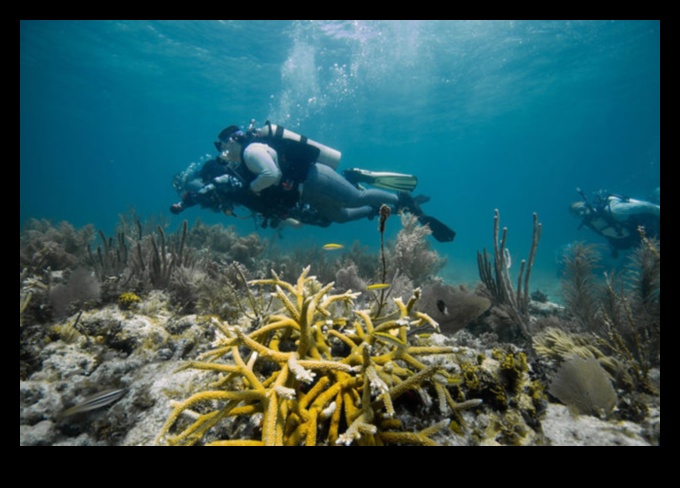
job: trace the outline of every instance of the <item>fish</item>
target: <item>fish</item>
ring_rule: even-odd
[[[59,416],[61,418],[67,417],[79,413],[91,411],[111,404],[122,398],[127,391],[124,387],[123,389],[108,389],[90,396],[81,402],[63,411]]]
[[[436,305],[439,311],[444,315],[448,315],[447,307],[445,302],[444,301],[440,299],[441,300],[437,300]]]
[[[324,250],[328,250],[326,251],[332,250],[336,250],[344,248],[344,245],[335,243],[328,243],[322,246],[323,251]]]
[[[377,283],[369,285],[365,288],[368,290],[379,290],[383,289],[388,288],[392,285],[384,283],[383,283]]]

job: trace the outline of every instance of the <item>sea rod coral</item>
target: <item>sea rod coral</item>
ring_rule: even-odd
[[[448,425],[448,418],[424,426],[419,432],[405,431],[395,413],[395,401],[409,391],[427,388],[437,393],[440,408],[448,413],[462,408],[451,397],[447,387],[463,380],[446,371],[440,363],[427,365],[418,358],[423,355],[446,355],[455,352],[451,347],[409,345],[407,331],[425,325],[437,326],[430,317],[414,309],[420,293],[417,289],[408,303],[396,298],[397,312],[384,317],[376,317],[368,311],[353,309],[357,293],[329,294],[334,284],[321,285],[310,273],[308,265],[294,284],[283,281],[273,272],[273,278],[249,281],[250,288],[274,289],[272,296],[281,306],[279,311],[259,321],[262,325],[247,333],[238,325],[212,320],[222,335],[213,349],[185,366],[219,373],[220,378],[205,391],[199,392],[176,404],[155,442],[181,445],[202,443],[213,445],[327,445],[340,444],[381,445],[390,443],[405,444],[434,444],[431,436]],[[246,417],[258,427],[246,436],[228,439],[215,438],[214,429],[223,419]]]

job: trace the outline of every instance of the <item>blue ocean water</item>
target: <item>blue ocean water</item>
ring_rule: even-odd
[[[643,199],[654,199],[660,185],[660,21],[21,21],[20,26],[20,229],[31,218],[67,221],[78,227],[91,223],[111,236],[120,216],[132,210],[145,218],[165,216],[174,231],[184,219],[233,225],[246,234],[256,229],[266,238],[278,239],[274,231],[255,228],[253,220],[239,220],[196,208],[174,217],[167,209],[178,198],[170,183],[177,172],[215,152],[212,142],[226,125],[271,120],[343,152],[341,167],[413,173],[419,177],[418,191],[432,197],[425,210],[457,230],[454,243],[431,243],[449,262],[442,274],[452,281],[468,281],[476,272],[476,251],[493,246],[493,212],[499,208],[502,225],[509,228],[508,247],[517,262],[528,255],[534,211],[544,226],[531,288],[555,276],[557,250],[572,241],[603,242],[568,215],[568,204],[579,199],[576,186],[589,193],[601,188]],[[322,228],[287,229],[278,244],[289,246],[359,241],[372,249],[380,245],[376,221],[362,221]],[[400,225],[388,220],[388,236],[394,236]]]

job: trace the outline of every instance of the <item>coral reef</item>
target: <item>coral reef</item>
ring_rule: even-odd
[[[49,221],[32,219],[26,226],[20,237],[20,267],[30,273],[41,274],[45,269],[58,270],[68,269],[75,266],[84,260],[87,246],[94,236],[94,228],[91,224],[77,230],[69,222],[61,222],[55,227]]]
[[[542,230],[542,224],[538,222],[538,217],[536,213],[533,214],[533,230],[532,243],[528,259],[528,261],[522,259],[517,278],[517,287],[513,288],[509,271],[512,263],[510,253],[506,246],[507,236],[507,227],[503,228],[502,237],[499,241],[500,215],[497,208],[494,212],[494,229],[493,233],[494,243],[493,269],[486,249],[477,253],[478,266],[480,278],[492,298],[495,307],[500,308],[502,313],[507,315],[511,319],[510,324],[517,329],[518,333],[524,341],[530,341],[531,335],[529,331],[530,316],[529,311],[529,304],[530,300],[529,287],[530,276]]]
[[[222,374],[211,390],[199,392],[176,404],[158,439],[174,444],[194,444],[202,440],[219,421],[227,417],[262,415],[252,438],[216,439],[209,442],[214,445],[241,444],[283,445],[352,444],[370,445],[392,443],[432,444],[431,436],[449,423],[439,422],[415,432],[400,430],[401,423],[395,416],[395,403],[403,394],[429,386],[436,391],[440,406],[445,411],[459,409],[445,388],[458,380],[438,364],[427,366],[417,359],[422,355],[452,354],[453,348],[412,346],[408,344],[407,331],[433,322],[428,316],[414,310],[418,293],[406,304],[396,299],[400,312],[393,317],[375,318],[366,311],[353,309],[354,294],[349,291],[338,295],[328,295],[334,284],[322,285],[310,273],[307,266],[294,285],[283,281],[274,273],[272,279],[251,281],[250,287],[271,287],[283,309],[268,316],[261,326],[247,334],[238,326],[214,321],[222,335],[212,350],[202,356],[206,361],[191,361],[186,367],[213,371]],[[166,436],[178,423],[180,432]],[[206,410],[192,414],[193,409],[208,406]],[[219,400],[220,405],[217,409],[209,407]],[[249,350],[244,358],[241,350]],[[217,361],[229,357],[229,362]],[[186,412],[190,420],[182,419]]]
[[[420,225],[415,215],[407,213],[400,213],[402,227],[396,236],[396,241],[387,254],[391,267],[410,278],[416,286],[420,286],[426,282],[445,266],[446,260],[439,255],[436,251],[432,250],[426,238],[431,234],[429,227]]]
[[[579,341],[586,343],[593,357],[597,358],[619,386],[627,389],[655,393],[656,388],[649,379],[650,369],[660,366],[660,254],[658,241],[645,238],[633,254],[624,274],[616,273],[604,273],[604,281],[596,279],[594,272],[598,257],[593,247],[577,245],[571,246],[571,254],[567,256],[563,286],[568,311],[583,333]],[[541,349],[546,353],[545,342]]]
[[[596,322],[599,318],[599,300],[600,288],[594,273],[600,260],[600,256],[595,245],[586,244],[582,242],[576,242],[571,245],[563,256],[564,262],[562,285],[562,294],[567,307],[567,312],[571,314],[582,330],[593,330],[597,328]]]
[[[132,292],[124,292],[118,297],[118,301],[119,307],[123,310],[131,310],[132,306],[141,302],[140,297],[136,294]]]
[[[383,242],[378,255],[359,243],[335,254],[313,246],[286,252],[254,235],[240,236],[230,227],[183,224],[172,234],[162,220],[143,223],[134,213],[122,219],[112,239],[88,226],[78,231],[67,223],[30,222],[21,236],[20,299],[20,445],[282,444],[575,445],[658,445],[660,436],[660,243],[645,236],[625,269],[597,276],[597,267],[579,269],[580,277],[590,281],[591,312],[578,318],[576,300],[563,309],[535,293],[529,302],[527,262],[515,288],[495,278],[495,265],[484,252],[478,263],[488,279],[472,290],[437,279],[442,260],[426,243],[427,230],[401,216],[403,226],[394,242]],[[576,417],[566,414],[567,407],[551,402],[578,403],[563,396],[555,384],[572,382],[583,389],[583,378],[566,371],[576,356],[597,367],[615,387],[618,397],[612,410],[610,395]],[[510,268],[504,239],[497,242],[501,272]],[[512,291],[517,309],[497,301],[492,292]],[[533,256],[541,227],[535,218]],[[607,392],[601,381],[591,396]],[[591,416],[607,411],[606,420]],[[521,330],[533,337],[529,344]]]
[[[656,394],[657,388],[649,378],[651,369],[660,366],[660,248],[658,240],[648,240],[643,232],[643,240],[632,256],[625,276],[621,281],[619,276],[605,275],[606,293],[603,303],[603,313],[604,331],[596,331],[605,344],[605,349],[625,362],[634,379],[634,389]]]
[[[207,226],[199,220],[190,228],[185,220],[175,234],[167,234],[162,220],[157,224],[152,221],[144,223],[132,210],[127,216],[122,214],[114,237],[108,237],[101,231],[97,232],[90,226],[77,230],[65,222],[54,228],[48,221],[30,221],[21,235],[20,315],[22,322],[26,317],[32,322],[45,321],[76,311],[88,302],[98,300],[101,304],[114,303],[122,293],[133,292],[142,297],[157,289],[168,292],[177,310],[183,313],[217,313],[226,318],[234,311],[234,300],[227,300],[223,307],[216,301],[234,294],[228,290],[240,286],[238,280],[223,277],[233,275],[233,264],[238,262],[248,276],[266,276],[272,268],[284,279],[295,279],[294,272],[313,262],[321,282],[337,281],[339,285],[362,291],[368,283],[382,282],[380,261],[357,242],[345,253],[332,256],[317,246],[297,248],[285,253],[276,251],[256,234],[239,236],[233,228],[219,225]],[[412,274],[420,281],[433,276],[444,262],[435,252],[430,250],[425,240],[428,230],[413,220],[400,232],[396,246],[400,251],[390,253],[391,272],[389,278],[393,283],[392,296],[406,298],[413,289]],[[76,268],[90,271],[96,279],[89,279],[89,285],[77,287],[76,280],[69,284],[70,276],[84,277]],[[95,249],[92,245],[95,239],[99,241]]]
[[[250,266],[254,265],[256,258],[262,255],[266,248],[266,242],[262,240],[258,234],[252,233],[246,236],[239,236],[233,226],[226,227],[219,225],[208,226],[197,219],[186,236],[186,245],[191,248],[203,250],[208,253],[208,258],[213,261],[222,261],[227,262],[236,261]]]
[[[70,272],[66,283],[56,285],[52,287],[49,293],[53,316],[58,319],[63,318],[68,314],[72,312],[71,307],[82,308],[90,306],[100,298],[100,283],[92,272],[83,267],[79,267]]]
[[[617,396],[607,374],[595,358],[584,358],[577,356],[571,356],[560,367],[551,382],[549,389],[550,393],[566,405],[574,409],[581,414],[589,414],[604,418],[608,416],[617,404]]]
[[[442,333],[452,335],[473,322],[489,309],[491,303],[489,299],[475,294],[466,290],[462,287],[454,287],[440,281],[436,281],[423,287],[423,298],[419,304],[419,308],[437,322]]]
[[[360,291],[365,290],[367,285],[366,281],[361,278],[358,267],[353,261],[347,260],[343,267],[336,272],[335,279],[335,289],[340,292],[342,292],[354,289]]]
[[[660,254],[658,241],[646,239],[643,234],[642,244],[631,254],[629,263],[622,272],[606,272],[601,280],[595,274],[598,257],[593,248],[576,244],[571,246],[571,256],[567,255],[563,287],[566,291],[567,316],[544,321],[549,326],[533,337],[534,349],[538,355],[537,364],[543,363],[554,374],[547,373],[547,381],[551,384],[549,393],[576,411],[593,415],[605,415],[614,419],[637,422],[644,427],[647,437],[656,444],[660,436],[660,422],[658,418],[660,396]]]

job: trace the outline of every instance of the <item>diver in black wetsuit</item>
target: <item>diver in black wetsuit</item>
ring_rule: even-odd
[[[649,237],[660,238],[660,205],[602,191],[596,192],[591,202],[580,189],[577,189],[583,200],[571,204],[569,210],[572,215],[581,219],[580,228],[584,226],[590,229],[607,240],[611,248],[613,257],[618,257],[618,251],[634,248],[642,241],[638,228],[643,226],[645,234]]]
[[[229,126],[221,132],[215,145],[220,153],[218,157],[205,163],[204,167],[186,188],[182,201],[171,206],[172,213],[178,213],[188,207],[198,204],[202,206],[231,213],[235,204],[246,207],[262,216],[264,225],[275,225],[284,219],[295,219],[311,225],[327,226],[334,222],[342,223],[364,218],[373,218],[384,203],[396,210],[406,210],[416,215],[423,224],[429,224],[435,239],[445,242],[453,240],[455,233],[441,222],[424,214],[419,205],[430,199],[426,197],[413,197],[405,191],[394,193],[376,188],[366,189],[339,174],[330,166],[317,162],[320,150],[311,144],[279,138],[257,138],[251,132],[245,133],[236,126]],[[375,173],[372,181],[367,181],[371,173],[360,170],[347,170],[347,176],[361,176],[361,182],[388,184],[388,180],[398,189],[414,188],[416,180],[413,176],[390,173]]]

